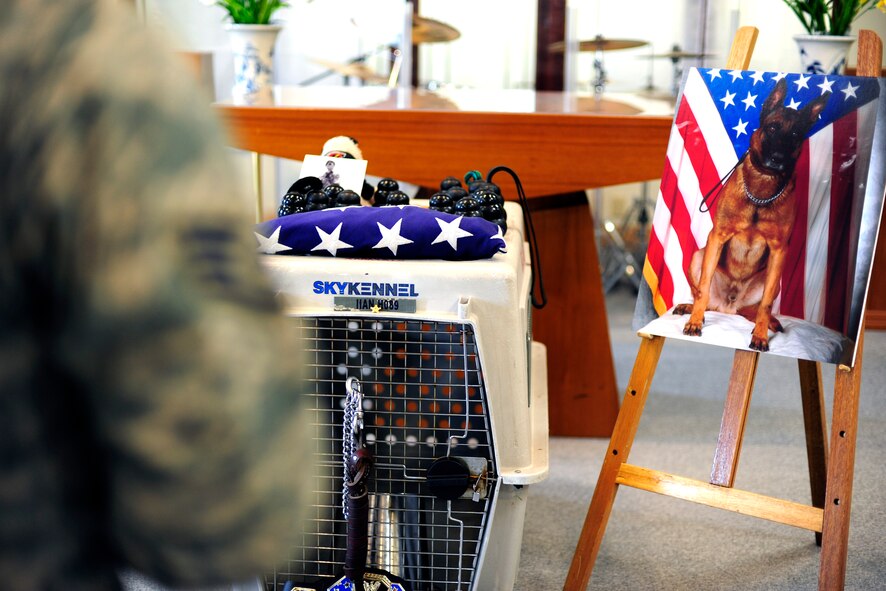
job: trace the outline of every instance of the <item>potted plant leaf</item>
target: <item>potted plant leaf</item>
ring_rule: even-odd
[[[852,23],[861,15],[875,7],[886,13],[886,0],[783,0],[798,18],[808,34],[793,36],[799,47],[802,65],[806,72],[812,74],[842,74],[845,65],[847,52],[856,38],[849,34]]]
[[[233,24],[254,25],[267,25],[271,23],[271,18],[276,11],[289,5],[288,0],[216,0],[214,3],[227,11]]]
[[[272,104],[273,74],[273,52],[277,36],[282,26],[272,22],[272,18],[277,11],[290,5],[287,0],[216,0],[212,2],[226,11],[231,21],[225,28],[228,32],[234,60],[234,83],[232,91],[234,104],[255,105],[263,105]]]

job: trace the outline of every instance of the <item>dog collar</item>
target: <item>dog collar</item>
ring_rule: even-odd
[[[756,205],[765,205],[770,203],[774,201],[784,193],[787,183],[784,184],[779,191],[769,198],[761,199],[757,197],[752,194],[747,186],[746,182],[742,179],[743,188],[746,195],[749,200]]]

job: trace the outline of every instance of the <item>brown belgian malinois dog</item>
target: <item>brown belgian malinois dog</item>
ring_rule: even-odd
[[[760,127],[751,134],[749,149],[720,191],[712,228],[705,246],[694,254],[690,269],[693,303],[676,305],[674,314],[691,314],[683,329],[684,335],[701,336],[705,310],[740,314],[754,323],[750,348],[761,351],[769,350],[768,330],[783,331],[781,324],[772,314],[772,305],[779,292],[788,244],[796,217],[795,166],[807,134],[827,104],[829,94],[822,95],[799,110],[783,106],[787,90],[786,80],[782,77],[761,108]]]

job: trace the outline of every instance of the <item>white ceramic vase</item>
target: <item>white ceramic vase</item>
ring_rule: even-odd
[[[799,48],[802,67],[804,72],[808,74],[815,74],[838,75],[844,72],[847,57],[850,47],[855,40],[854,36],[804,35],[795,35],[794,38]]]
[[[233,103],[239,105],[273,105],[273,55],[276,39],[283,26],[277,25],[253,25],[231,24],[226,26],[234,61],[234,82],[232,90]]]

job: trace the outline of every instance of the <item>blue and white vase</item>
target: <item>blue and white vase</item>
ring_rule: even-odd
[[[799,48],[802,71],[808,74],[815,74],[838,75],[843,74],[846,64],[848,52],[852,44],[857,39],[853,36],[805,35],[795,35],[794,38]]]
[[[273,54],[277,35],[283,26],[277,25],[251,25],[231,24],[226,26],[234,61],[234,83],[232,91],[233,102],[237,105],[253,105],[257,106],[273,104]]]

